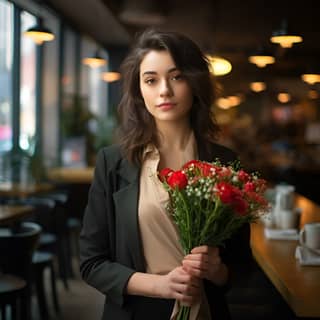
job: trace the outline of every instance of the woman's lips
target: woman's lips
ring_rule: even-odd
[[[169,110],[173,108],[176,104],[174,103],[162,103],[160,104],[156,107],[160,108],[165,111],[165,110]]]

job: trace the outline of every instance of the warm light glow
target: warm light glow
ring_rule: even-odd
[[[46,41],[50,41],[54,40],[55,37],[53,33],[48,32],[44,31],[38,31],[31,29],[24,32],[24,36],[31,38],[37,45],[41,45],[42,43]]]
[[[266,85],[265,82],[255,81],[257,82],[251,82],[250,85],[250,89],[255,92],[261,92],[265,90],[266,89]]]
[[[287,35],[280,35],[276,36],[272,36],[270,39],[272,43],[276,43],[280,45],[281,47],[286,48],[290,48],[292,47],[294,43],[299,43],[303,41],[303,39],[301,36]]]
[[[311,99],[317,99],[319,98],[319,94],[316,90],[312,89],[308,91],[308,97]]]
[[[211,72],[216,76],[220,76],[225,75],[231,72],[232,68],[232,64],[227,60],[223,58],[220,57],[207,55],[207,57],[209,61],[209,67]]]
[[[318,82],[320,82],[320,74],[313,74],[309,73],[311,74],[304,74],[301,76],[303,81],[307,82],[307,83],[312,85]]]
[[[249,62],[250,62],[257,65],[257,67],[264,68],[262,67],[266,67],[267,64],[273,64],[275,62],[275,58],[271,56],[267,55],[254,55],[249,57]]]
[[[282,92],[284,93],[279,93],[277,97],[279,102],[284,103],[286,103],[290,101],[291,99],[291,97],[289,93],[286,93]]]
[[[104,81],[109,82],[113,82],[119,80],[121,78],[121,74],[118,72],[106,72],[102,73],[101,77]]]
[[[242,101],[242,99],[241,97],[237,95],[232,95],[234,96],[223,97],[219,98],[216,103],[219,108],[224,109],[226,110],[239,105]]]
[[[87,65],[92,68],[95,68],[103,66],[107,64],[107,61],[105,59],[97,57],[93,57],[89,58],[85,58],[82,60],[83,64]]]

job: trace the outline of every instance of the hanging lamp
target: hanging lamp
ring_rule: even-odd
[[[218,56],[212,55],[207,54],[206,56],[209,62],[209,66],[211,73],[212,73],[216,76],[222,76],[227,74],[231,72],[232,70],[232,64],[226,59]]]
[[[275,63],[275,59],[274,56],[265,49],[264,48],[260,48],[257,52],[249,56],[248,60],[250,61],[248,62],[255,64],[257,67],[262,68],[266,67],[268,64],[272,64]]]
[[[40,45],[44,43],[45,42],[54,40],[55,36],[48,28],[44,27],[42,18],[41,20],[40,18],[38,24],[26,30],[23,34],[25,36],[30,38],[38,45]]]
[[[95,54],[93,56],[89,57],[83,58],[82,63],[89,66],[89,67],[93,68],[97,68],[103,66],[107,64],[107,60],[100,56],[102,55],[99,54],[99,50],[96,50]]]
[[[278,30],[272,33],[270,40],[272,43],[276,43],[280,45],[281,47],[286,48],[290,48],[296,43],[301,43],[303,40],[302,36],[289,32],[288,29],[287,21],[283,20],[281,24],[281,28]]]
[[[118,72],[113,72],[109,71],[111,72],[103,72],[101,75],[102,80],[103,80],[109,83],[112,82],[118,81],[121,78],[121,74]]]

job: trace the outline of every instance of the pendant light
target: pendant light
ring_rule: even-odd
[[[320,74],[318,73],[306,73],[302,75],[301,76],[302,80],[311,85],[314,85],[316,83],[320,83]]]
[[[268,64],[272,64],[275,63],[275,59],[274,56],[265,49],[260,48],[257,52],[248,57],[249,62],[255,64],[257,67],[262,68],[266,67]]]
[[[112,82],[118,81],[121,78],[121,74],[118,72],[113,72],[109,71],[111,72],[103,72],[101,75],[102,80],[103,80],[109,83]]]
[[[254,81],[252,82],[251,82],[249,86],[250,86],[250,89],[254,92],[258,93],[263,91],[266,90],[266,83],[262,81]]]
[[[107,60],[100,56],[102,55],[99,54],[99,50],[96,50],[95,54],[93,56],[84,58],[82,61],[83,64],[87,65],[92,68],[97,68],[103,66],[107,64]]]
[[[208,59],[210,71],[216,76],[222,76],[227,74],[231,72],[232,68],[232,64],[226,59],[218,56],[210,55],[206,55],[207,59]]]
[[[38,45],[40,45],[44,43],[45,42],[54,40],[55,36],[48,28],[44,27],[42,18],[40,18],[37,25],[34,26],[26,30],[23,34],[25,36],[30,38]]]
[[[288,31],[287,21],[283,19],[280,29],[274,32],[273,33],[270,39],[271,42],[279,44],[281,47],[286,48],[290,48],[296,43],[301,43],[303,40],[302,36],[293,33]]]

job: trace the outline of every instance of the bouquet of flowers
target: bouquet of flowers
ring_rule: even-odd
[[[218,161],[212,163],[196,160],[191,160],[184,165],[181,170],[174,171],[169,168],[162,169],[159,173],[159,177],[170,196],[170,200],[167,207],[168,212],[172,214],[173,220],[177,227],[182,247],[186,255],[195,247],[201,245],[218,246],[223,245],[225,241],[233,235],[243,224],[252,222],[258,219],[265,210],[269,204],[263,196],[266,189],[266,182],[255,174],[250,174],[241,169],[237,169],[235,165],[224,166]],[[177,320],[189,320],[190,307],[183,306],[179,312]]]

